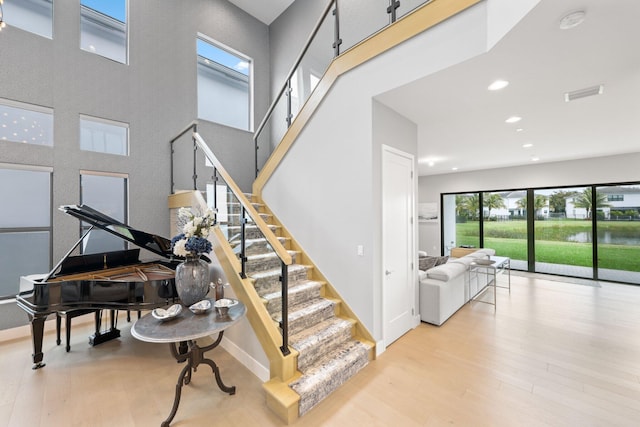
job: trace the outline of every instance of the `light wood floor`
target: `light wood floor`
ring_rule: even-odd
[[[611,284],[589,286],[512,276],[512,292],[498,288],[498,307],[494,314],[494,307],[476,302],[464,307],[441,327],[422,324],[389,347],[385,353],[294,425],[304,426],[640,426],[640,287]],[[71,353],[65,353],[63,346],[56,347],[54,334],[45,335],[45,369],[31,371],[31,341],[15,331],[0,332],[0,426],[158,426],[170,411],[176,378],[182,366],[175,364],[166,345],[142,343],[131,337],[128,324],[121,322],[122,338],[90,349],[86,342],[92,324],[79,324],[73,328]],[[260,381],[219,347],[210,353],[221,368],[224,382],[237,386],[237,394],[233,397],[219,391],[207,366],[202,366],[183,392],[181,405],[172,426],[278,426],[283,425],[266,407]]]

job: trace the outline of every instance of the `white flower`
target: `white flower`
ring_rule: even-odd
[[[175,255],[185,257],[190,254],[189,253],[185,247],[187,240],[183,239],[178,241],[174,244],[174,248],[173,251]]]
[[[190,221],[185,224],[183,228],[183,232],[187,238],[195,236],[197,231],[197,225],[196,227],[193,221]]]

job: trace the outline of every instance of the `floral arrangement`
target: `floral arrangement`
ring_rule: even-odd
[[[203,216],[196,216],[190,209],[182,207],[178,212],[178,226],[182,226],[182,232],[172,238],[171,243],[172,250],[175,255],[184,257],[191,256],[197,256],[204,253],[209,253],[212,249],[211,242],[207,239],[211,228],[215,223],[215,210],[208,209]]]

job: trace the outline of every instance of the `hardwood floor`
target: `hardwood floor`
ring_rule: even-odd
[[[599,287],[512,276],[512,291],[498,288],[498,308],[477,302],[467,305],[440,327],[423,324],[406,334],[360,373],[294,425],[303,426],[541,426],[640,426],[640,287],[604,283]],[[27,328],[0,332],[0,426],[158,426],[169,413],[180,365],[175,364],[166,345],[139,342],[130,336],[130,325],[121,319],[122,338],[93,348],[86,344],[92,325],[74,318],[71,353],[56,345],[53,332],[45,336],[45,369],[31,371],[31,346]],[[279,426],[283,424],[266,407],[260,381],[221,348],[211,351],[227,384],[237,386],[237,394],[229,397],[218,389],[207,366],[202,366],[194,375],[191,385],[184,387],[180,406],[172,426]]]

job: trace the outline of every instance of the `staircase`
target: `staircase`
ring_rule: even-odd
[[[263,204],[253,202],[253,205],[287,250],[294,261],[288,268],[289,346],[297,351],[296,372],[292,378],[283,379],[275,378],[265,384],[268,404],[279,413],[290,413],[290,402],[297,403],[297,413],[294,418],[302,416],[317,405],[326,397],[365,366],[374,356],[374,344],[369,340],[357,337],[357,320],[349,315],[351,310],[345,310],[343,302],[335,296],[324,280],[317,280],[314,266],[305,263],[305,255],[300,249],[292,249],[292,240],[281,226],[275,223],[272,215],[267,212]],[[280,260],[255,225],[248,224],[245,229],[246,261],[245,272],[255,291],[261,299],[273,323],[279,326],[281,319],[282,300],[280,276],[282,272]],[[226,232],[229,243],[236,253],[240,253],[240,217],[241,207],[239,203],[229,202],[228,207],[228,223],[220,225]]]

